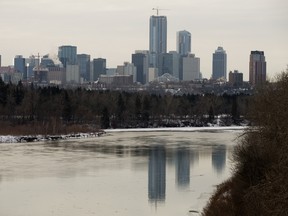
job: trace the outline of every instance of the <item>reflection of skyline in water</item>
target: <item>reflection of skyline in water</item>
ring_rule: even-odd
[[[191,175],[194,169],[198,169],[199,165],[199,161],[203,161],[204,158],[208,163],[212,165],[211,168],[218,174],[222,174],[225,169],[226,163],[226,145],[205,145],[203,142],[203,147],[199,148],[194,147],[200,145],[196,142],[181,143],[181,145],[173,146],[166,143],[156,145],[146,145],[146,140],[148,143],[156,140],[155,136],[151,141],[151,137],[142,137],[135,140],[138,145],[121,145],[119,140],[115,141],[115,145],[107,145],[104,143],[94,144],[89,144],[73,146],[57,144],[57,145],[49,144],[45,145],[51,147],[53,146],[58,148],[62,146],[67,150],[75,150],[77,149],[86,150],[90,152],[98,152],[107,155],[115,155],[122,158],[129,157],[147,157],[148,161],[148,198],[150,202],[164,202],[166,198],[166,189],[167,185],[166,180],[166,167],[174,166],[175,172],[175,179],[174,181],[178,189],[186,189],[190,187],[191,182],[193,182],[193,178]],[[139,163],[137,168],[146,167],[144,160],[143,164]],[[164,141],[157,139],[157,143],[160,143]],[[142,144],[144,139],[145,140],[145,144]],[[138,141],[143,145],[139,145]]]
[[[178,148],[176,152],[176,159],[175,163],[176,171],[176,182],[179,187],[188,187],[190,183],[190,153],[189,149],[183,148]]]
[[[212,165],[214,169],[217,173],[217,174],[221,174],[223,171],[226,165],[226,146],[224,145],[219,145],[217,146],[213,146],[212,149]]]
[[[150,149],[149,155],[148,186],[148,193],[149,201],[154,202],[161,201],[165,201],[166,191],[166,152],[164,146],[155,146]]]
[[[24,144],[1,144],[0,152],[1,170],[0,176],[1,202],[0,215],[18,215],[20,210],[23,214],[47,216],[51,213],[50,209],[56,209],[55,215],[63,216],[68,215],[72,216],[97,214],[98,215],[135,215],[144,216],[149,215],[160,216],[189,215],[188,209],[200,211],[217,185],[230,176],[228,171],[231,164],[230,160],[224,159],[229,157],[234,145],[230,141],[232,137],[231,133],[176,133],[159,132],[155,133],[117,133],[94,139]],[[222,170],[219,175],[215,169]],[[35,211],[36,206],[39,211]]]

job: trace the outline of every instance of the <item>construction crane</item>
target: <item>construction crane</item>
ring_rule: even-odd
[[[159,11],[162,10],[167,10],[169,9],[164,9],[157,7],[156,8],[152,8],[152,10],[156,10],[157,17],[158,15],[159,17]]]
[[[33,53],[31,57],[38,60],[37,63],[37,67],[39,71],[40,63],[40,57],[44,57],[39,55],[41,54],[38,53],[37,55],[33,55]]]
[[[40,73],[40,57],[44,57],[42,56],[38,53],[37,55],[33,55],[33,53],[31,57],[38,60],[37,63],[37,65],[35,65],[34,70],[36,67],[36,72],[38,76]],[[33,80],[35,78],[33,75]]]

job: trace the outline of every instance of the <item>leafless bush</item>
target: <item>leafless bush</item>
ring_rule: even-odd
[[[235,165],[232,178],[220,185],[215,193],[211,198],[202,215],[212,216],[239,215],[259,215],[264,216],[279,215],[288,215],[288,152],[288,72],[280,74],[277,78],[277,82],[269,84],[259,89],[254,98],[253,104],[250,111],[250,119],[252,123],[252,127],[245,132],[239,144],[235,149],[233,157]]]

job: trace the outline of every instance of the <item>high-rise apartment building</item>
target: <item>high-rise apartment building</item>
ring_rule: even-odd
[[[67,64],[68,65],[73,65],[77,64],[77,47],[75,46],[66,45],[64,46],[60,46],[58,49],[58,57],[61,62],[66,69]]]
[[[235,87],[239,87],[243,85],[243,73],[241,73],[237,70],[234,70],[234,72],[230,71],[229,74],[229,82],[231,86]]]
[[[263,51],[251,51],[250,57],[249,68],[249,81],[251,85],[255,85],[262,84],[266,81],[266,63],[264,53]]]
[[[176,46],[177,48],[177,52],[182,56],[189,55],[187,54],[191,53],[191,33],[185,30],[177,32],[177,42]]]
[[[81,54],[77,55],[77,62],[79,66],[80,77],[84,79],[86,81],[90,81],[90,55],[84,54]]]
[[[227,56],[226,51],[222,48],[224,47],[218,47],[214,54],[213,55],[213,59],[212,74],[212,78],[215,79],[224,78],[226,81],[227,77]]]
[[[92,65],[93,69],[92,72],[93,70],[93,81],[97,81],[101,74],[105,75],[106,73],[106,59],[100,58],[96,58],[98,59],[93,59]]]
[[[158,58],[159,54],[168,52],[167,51],[167,20],[166,16],[151,16],[150,19],[149,39],[149,46],[150,58],[149,62],[150,66],[157,68],[158,66]]]

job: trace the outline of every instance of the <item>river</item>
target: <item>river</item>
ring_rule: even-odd
[[[16,143],[0,144],[0,216],[85,216],[93,215],[110,216],[114,215],[133,216],[145,216],[152,215],[159,216],[192,215],[189,211],[193,210],[200,211],[206,203],[217,185],[231,176],[231,154],[236,143],[235,138],[242,132],[231,130],[217,130],[219,131],[185,132],[178,131],[120,132],[109,132],[101,137],[59,141],[54,142]]]

